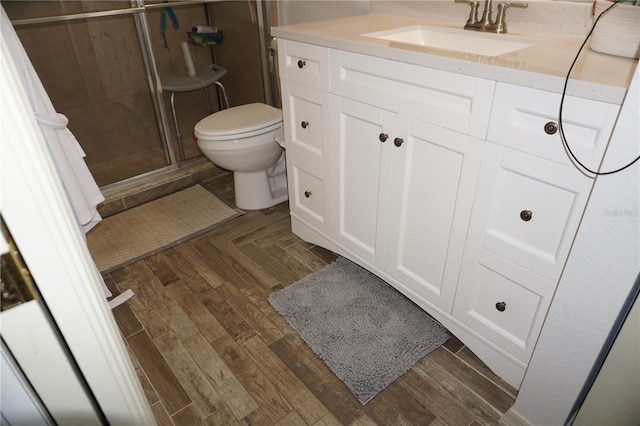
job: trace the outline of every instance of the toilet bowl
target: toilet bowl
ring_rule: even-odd
[[[253,103],[234,107],[211,114],[198,122],[194,129],[198,147],[211,162],[220,167],[233,172],[236,205],[241,209],[254,210],[266,208],[287,200],[286,172],[284,150],[276,141],[277,137],[282,138],[282,111],[266,104]]]

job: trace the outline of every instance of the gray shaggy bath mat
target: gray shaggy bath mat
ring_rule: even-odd
[[[271,305],[280,312],[310,347],[348,387],[363,405],[414,365],[420,359],[446,341],[450,336],[449,332],[436,321],[391,286],[373,274],[347,259],[339,257],[335,262],[287,287],[272,294],[269,298]]]

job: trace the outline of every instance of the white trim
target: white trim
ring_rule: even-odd
[[[0,209],[3,217],[18,246],[42,295],[80,368],[109,422],[121,424],[154,424],[153,417],[115,322],[102,292],[101,281],[58,175],[26,97],[5,40],[1,39],[0,84],[3,100],[0,106],[1,178]]]
[[[55,424],[47,412],[45,408],[25,376],[17,365],[12,355],[6,350],[4,344],[0,348],[1,357],[0,370],[2,373],[2,390],[0,393],[0,407],[2,407],[2,420],[0,424],[4,425],[5,423],[9,425],[18,424],[51,425]]]
[[[85,425],[100,425],[100,418],[76,373],[76,369],[69,362],[67,355],[42,308],[37,300],[30,300],[1,313],[3,342],[7,345],[32,387],[57,424],[68,422],[70,417],[81,419]],[[28,421],[16,424],[29,424]]]
[[[512,409],[510,409],[504,414],[500,420],[500,425],[507,426],[533,426],[530,422],[518,413]]]

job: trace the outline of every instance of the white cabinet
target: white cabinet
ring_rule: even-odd
[[[455,292],[482,149],[483,141],[435,125],[346,98],[336,97],[332,106],[333,140],[336,149],[337,165],[330,190],[332,195],[330,203],[339,209],[332,238],[340,245],[361,259],[396,279],[415,295],[445,312],[450,312]]]
[[[450,330],[506,381],[518,388],[529,361],[593,185],[593,179],[579,172],[568,158],[558,133],[551,132],[561,98],[557,94],[361,54],[279,39],[291,214],[293,231],[306,240],[333,250],[364,266],[401,291]],[[586,165],[596,168],[603,156],[619,107],[590,100],[566,97],[563,129],[574,152]]]
[[[487,138],[489,141],[542,158],[568,165],[573,165],[564,148],[559,132],[548,134],[544,131],[545,123],[557,123],[561,98],[560,94],[504,83],[497,83]],[[564,131],[571,149],[581,162],[593,169],[597,169],[604,152],[619,110],[619,106],[570,96],[565,96],[563,114]]]
[[[536,274],[470,242],[467,242],[461,275],[452,315],[488,343],[494,345],[516,360],[521,366],[525,366],[530,357],[555,289],[555,283],[544,279]],[[500,373],[499,367],[492,366]]]
[[[462,268],[452,315],[491,344],[495,345],[524,366],[528,363],[575,236],[594,181],[574,167],[564,151],[559,133],[544,131],[548,123],[554,124],[561,95],[538,90],[498,83],[488,133],[488,141],[485,146]],[[568,97],[565,101],[565,134],[575,153],[589,166],[596,168],[603,154],[619,107],[595,101]]]
[[[334,50],[330,55],[331,90],[340,95],[332,97],[330,136],[335,167],[332,177],[330,205],[338,211],[331,236],[333,240],[363,261],[394,279],[415,297],[446,313],[450,313],[455,293],[482,150],[483,141],[465,134],[469,132],[484,135],[487,121],[476,118],[490,109],[492,83],[485,80]]]
[[[278,39],[279,64],[278,62],[280,76],[283,80],[293,82],[325,91],[328,90],[329,78],[329,74],[328,70],[329,62],[328,58],[329,50],[325,47],[288,40]]]
[[[391,173],[393,140],[395,131],[395,114],[380,108],[345,98],[333,97],[331,112],[331,138],[334,143],[335,172],[331,186],[331,204],[338,210],[331,236],[337,243],[372,266],[384,269],[387,221],[389,208],[389,197]]]
[[[328,86],[328,49],[321,47],[283,40],[279,40],[280,62],[284,124],[290,208],[293,215],[321,232],[325,232],[328,205],[324,188],[324,182],[330,165],[327,160],[328,156],[327,132],[329,122],[327,118],[328,96],[326,90]]]
[[[385,270],[416,295],[447,313],[451,312],[459,274],[483,145],[483,141],[427,123],[401,116],[398,120],[397,131],[406,141],[398,148],[394,148],[393,165],[392,169],[389,220]]]
[[[475,207],[469,235],[469,240],[494,252],[550,280],[555,280],[559,277],[588,197],[593,181],[571,166],[567,166],[487,142],[477,190],[478,200]]]
[[[470,76],[349,52],[331,49],[330,54],[330,91],[342,97],[358,100],[364,103],[376,106],[448,129],[483,139],[486,135],[495,82]]]

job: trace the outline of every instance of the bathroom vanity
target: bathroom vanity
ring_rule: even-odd
[[[403,17],[370,15],[274,28],[272,34],[277,37],[282,96],[292,230],[303,239],[345,256],[381,277],[443,324],[503,379],[518,389],[528,364],[580,222],[594,179],[579,171],[567,156],[559,135],[557,120],[564,78],[582,40],[577,37],[514,33],[513,38],[534,41],[509,53],[492,56],[437,48],[385,37],[398,29],[429,28],[446,32],[454,26]],[[563,104],[564,131],[574,153],[587,166],[598,169],[636,62],[585,51]]]

